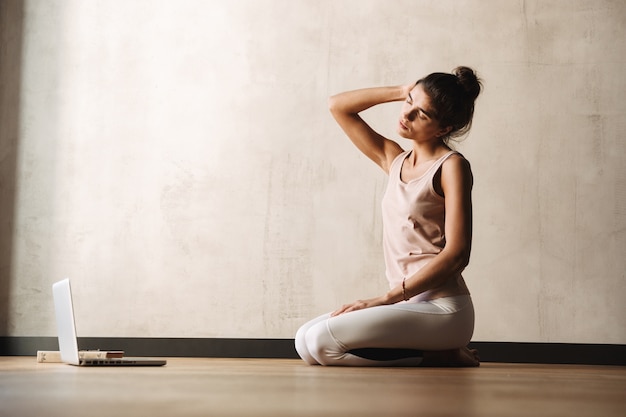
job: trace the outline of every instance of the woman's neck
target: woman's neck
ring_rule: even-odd
[[[425,162],[437,159],[444,155],[446,153],[452,150],[442,142],[437,140],[437,143],[414,143],[411,155],[409,155],[408,161],[411,166],[417,166]]]

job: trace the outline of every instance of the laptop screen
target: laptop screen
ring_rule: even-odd
[[[53,284],[53,292],[59,347],[62,361],[68,363],[75,365],[79,365],[79,355],[76,332],[70,283],[69,279],[65,279]]]

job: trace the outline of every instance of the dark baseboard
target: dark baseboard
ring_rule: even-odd
[[[224,338],[104,338],[82,337],[79,341],[79,348],[84,349],[124,350],[127,356],[185,357],[294,359],[298,357],[294,347],[293,339],[246,339]],[[626,366],[626,345],[553,343],[499,342],[472,342],[469,347],[479,349],[482,362],[560,364],[602,365]],[[0,356],[35,356],[38,350],[58,350],[57,337],[6,337],[0,337]]]
[[[602,344],[543,343],[505,342],[472,342],[469,347],[478,349],[481,361],[487,362],[555,364],[607,365],[626,366],[626,345]]]
[[[127,356],[189,357],[257,358],[268,358],[281,359],[298,358],[292,339],[242,339],[220,338],[110,338],[78,337],[78,344],[80,349],[123,350]],[[0,337],[0,356],[27,356],[36,355],[37,350],[58,350],[57,337]]]

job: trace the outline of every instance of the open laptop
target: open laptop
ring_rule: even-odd
[[[166,360],[149,358],[132,358],[134,357],[92,359],[80,358],[79,353],[76,332],[72,297],[70,283],[69,279],[65,279],[53,284],[53,293],[58,336],[59,347],[62,361],[71,365],[86,366],[161,366],[166,364]]]

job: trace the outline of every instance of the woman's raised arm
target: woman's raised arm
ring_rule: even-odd
[[[360,117],[359,113],[376,105],[389,102],[405,100],[413,85],[402,86],[369,88],[340,93],[329,98],[329,108],[334,118],[353,143],[368,157],[388,173],[389,167],[394,158],[404,150],[397,143],[384,137],[375,131]]]

